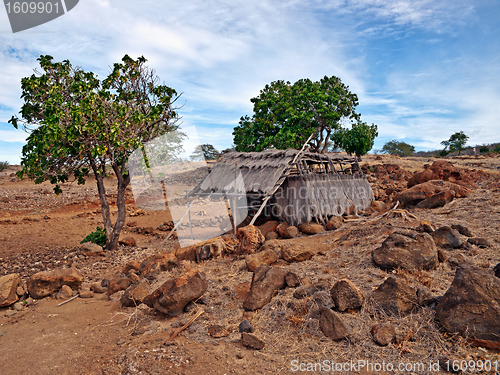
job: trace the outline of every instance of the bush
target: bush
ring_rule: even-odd
[[[448,156],[450,153],[450,151],[446,150],[442,150],[439,154],[439,156],[444,157]]]
[[[490,151],[488,147],[486,146],[484,146],[479,149],[480,153],[489,153]]]
[[[99,245],[104,247],[106,244],[106,234],[105,230],[100,227],[97,227],[95,232],[93,232],[86,236],[80,243],[82,244],[86,242],[91,242]]]
[[[494,148],[493,152],[498,153],[500,153],[500,145],[498,145]]]
[[[0,172],[1,172],[9,167],[9,163],[6,161],[4,162],[0,162]]]

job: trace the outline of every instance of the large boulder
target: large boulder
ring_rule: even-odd
[[[439,180],[433,180],[416,185],[400,193],[397,198],[403,207],[418,206],[419,202],[422,208],[431,208],[431,206],[438,207],[438,203],[440,204],[445,201],[451,199],[451,195],[455,198],[461,198],[469,196],[472,191],[465,187],[447,181]],[[447,191],[451,193],[442,193]]]
[[[83,276],[79,271],[74,268],[65,268],[49,271],[44,271],[34,274],[28,279],[27,284],[28,291],[32,298],[39,299],[46,297],[59,290],[63,285],[67,285],[74,290],[78,290],[83,282]]]
[[[0,307],[5,307],[11,305],[19,300],[17,293],[17,289],[21,281],[19,274],[15,273],[0,277]]]
[[[389,276],[372,294],[372,298],[377,308],[388,314],[391,314],[397,316],[402,316],[411,312],[418,304],[416,290],[408,286],[401,280],[393,276]]]
[[[271,301],[272,297],[281,289],[284,289],[286,285],[286,281],[285,279],[288,272],[287,270],[279,267],[274,267],[272,268],[264,264],[256,269],[253,276],[249,294],[242,305],[245,310],[251,311],[259,309]]]
[[[391,270],[399,268],[410,270],[428,270],[435,269],[438,264],[438,254],[436,246],[431,236],[426,233],[400,233],[396,232],[389,235],[379,248],[372,251],[372,259],[375,265],[384,270]]]
[[[436,315],[443,328],[450,333],[458,333],[463,336],[471,337],[475,339],[495,341],[500,343],[500,279],[494,276],[485,270],[469,267],[457,268],[454,280],[445,294],[440,300],[436,308]]]
[[[238,229],[236,236],[239,241],[236,251],[239,254],[251,254],[257,251],[262,245],[265,241],[265,238],[258,228],[252,225],[249,225]]]
[[[190,270],[180,277],[176,279],[172,278],[168,280],[159,288],[145,298],[143,302],[150,307],[155,309],[163,313],[175,316],[181,313],[186,305],[202,296],[206,292],[208,284],[204,273],[196,270]]]

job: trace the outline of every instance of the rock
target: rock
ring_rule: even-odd
[[[17,311],[21,311],[25,309],[27,305],[24,303],[20,301],[15,303],[12,306],[13,310]]]
[[[122,269],[122,274],[127,275],[128,275],[131,270],[135,271],[139,271],[141,264],[138,262],[134,260],[133,261],[129,261]]]
[[[343,222],[341,218],[333,216],[330,219],[326,225],[326,230],[330,231],[338,229],[343,226]]]
[[[256,269],[253,276],[249,294],[242,305],[245,310],[253,311],[261,308],[271,301],[272,297],[281,289],[286,287],[285,278],[289,271],[279,267],[272,268],[266,265],[262,265]]]
[[[377,212],[381,212],[387,210],[387,204],[384,202],[375,200],[373,201],[372,202],[370,207],[373,211]]]
[[[72,297],[73,295],[73,291],[69,286],[65,285],[63,285],[57,294],[57,298],[60,299],[67,299]]]
[[[420,202],[415,206],[418,208],[427,209],[431,209],[435,208],[442,207],[451,202],[455,197],[455,192],[452,190],[444,190]]]
[[[299,233],[299,231],[297,227],[293,226],[289,226],[285,231],[285,238],[287,238],[289,239],[297,237],[297,236]]]
[[[140,305],[144,300],[147,296],[151,294],[150,285],[146,279],[143,279],[138,282],[133,284],[126,289],[123,295],[120,300],[122,306],[129,307],[135,307]]]
[[[472,191],[467,188],[447,181],[437,180],[432,180],[412,187],[400,193],[397,198],[401,203],[402,207],[409,207],[414,206],[427,199],[444,191],[454,191],[454,198],[461,198],[469,196]]]
[[[277,233],[278,233],[281,238],[286,238],[286,230],[289,226],[289,224],[285,222],[282,222],[278,225],[277,225],[276,229],[275,229]]]
[[[444,329],[451,334],[458,333],[464,337],[491,341],[500,342],[500,338],[499,334],[500,330],[500,279],[493,276],[487,271],[478,268],[468,267],[460,267],[456,271],[454,279],[450,287],[445,294],[440,300],[436,308],[436,316]]]
[[[109,296],[117,292],[122,290],[126,290],[132,283],[132,282],[129,277],[116,276],[109,280],[109,281],[107,289],[107,295]]]
[[[350,281],[346,279],[343,279],[336,282],[330,290],[330,294],[335,306],[338,311],[343,312],[350,309],[358,309],[362,307],[363,301],[363,295],[355,285]]]
[[[257,251],[262,245],[265,241],[265,238],[262,234],[258,228],[252,225],[247,226],[238,229],[236,236],[239,241],[239,245],[238,245],[236,250],[237,254],[251,254]]]
[[[218,240],[211,243],[196,247],[196,261],[199,263],[205,260],[211,259],[212,258],[216,258],[220,257],[227,247],[223,240]]]
[[[176,266],[178,260],[174,254],[175,253],[169,252],[171,253],[163,253],[159,254],[149,257],[140,264],[139,270],[142,278],[152,279],[156,277],[159,273],[171,270],[173,268]]]
[[[283,243],[283,241],[275,239],[271,239],[273,240],[267,240],[263,245],[260,250],[263,251],[270,250],[274,251],[279,257],[281,255],[281,251]]]
[[[470,244],[478,246],[480,248],[486,248],[491,246],[490,242],[487,239],[483,238],[479,238],[475,237],[477,238],[468,238],[467,242]]]
[[[329,309],[333,309],[334,308],[334,304],[330,295],[325,291],[318,291],[312,295],[311,299],[315,302],[318,307],[324,307]]]
[[[301,299],[314,295],[315,293],[319,291],[319,289],[314,285],[309,285],[307,286],[301,286],[297,288],[293,294],[294,298]]]
[[[219,338],[226,337],[228,336],[230,332],[225,328],[219,325],[212,325],[212,326],[208,328],[208,334],[214,338]]]
[[[420,225],[415,229],[420,232],[430,233],[434,232],[436,228],[434,224],[424,221],[420,221]]]
[[[427,306],[435,302],[435,299],[431,292],[427,287],[424,286],[417,289],[417,301],[419,305],[423,306]]]
[[[320,224],[314,223],[301,223],[299,226],[300,233],[301,232],[305,234],[312,235],[324,232],[325,228]]]
[[[82,298],[93,298],[94,294],[95,293],[91,290],[82,290],[79,292],[79,296]]]
[[[451,225],[451,228],[456,230],[461,234],[467,237],[473,237],[473,235],[470,230],[466,227],[460,224],[453,224],[455,225]]]
[[[16,290],[16,294],[20,297],[22,297],[25,293],[25,291],[23,287],[22,286],[18,286]]]
[[[350,329],[347,327],[340,317],[340,316],[330,309],[323,307],[319,308],[319,321],[320,327],[325,336],[329,337],[333,340],[341,340],[349,336],[351,333]]]
[[[105,256],[104,252],[103,247],[97,244],[90,242],[86,242],[79,247],[80,253],[82,255],[91,257],[92,256]]]
[[[448,264],[450,265],[452,269],[454,269],[461,266],[466,265],[469,263],[467,259],[463,254],[459,253],[458,254],[454,254],[449,258],[447,260]]]
[[[269,232],[265,235],[265,237],[266,241],[270,240],[274,240],[279,238],[279,237],[278,233],[274,232],[275,231],[271,231]]]
[[[286,276],[285,277],[285,282],[287,286],[291,288],[295,288],[299,286],[300,284],[300,279],[298,275],[292,272],[288,272]]]
[[[27,288],[30,295],[36,299],[41,299],[59,290],[63,285],[67,285],[73,289],[78,290],[83,280],[82,274],[74,268],[65,268],[49,271],[45,271],[34,274],[27,280]]]
[[[311,259],[315,255],[320,251],[317,247],[311,247],[310,245],[306,244],[290,243],[288,242],[283,244],[281,249],[281,253],[284,259],[288,262],[299,262]]]
[[[107,287],[102,286],[101,282],[95,282],[91,284],[91,290],[95,292],[93,293],[100,293],[98,294],[106,293],[107,291]]]
[[[17,311],[15,310],[8,310],[4,313],[4,317],[7,317],[8,318],[16,315],[17,313]]]
[[[204,273],[197,270],[190,270],[180,277],[176,279],[172,278],[168,280],[158,289],[144,299],[144,303],[150,307],[155,309],[163,313],[173,316],[180,314],[188,303],[197,299],[203,295],[206,292],[208,284]]]
[[[239,332],[242,333],[251,333],[253,332],[253,328],[251,324],[248,320],[244,319],[239,325]]]
[[[195,250],[201,245],[193,245],[185,247],[176,249],[175,252],[175,256],[178,261],[186,260],[194,262],[198,261],[197,260],[197,254],[196,256],[197,251]]]
[[[455,167],[452,163],[446,161],[438,160],[433,163],[432,165],[427,167],[424,171],[416,173],[408,180],[408,189],[416,185],[425,183],[431,180],[443,180],[449,182],[457,183],[463,186],[467,186],[473,188],[477,186],[473,183],[473,178],[470,171]]]
[[[267,236],[269,232],[274,232],[279,224],[277,221],[268,221],[262,225],[257,227],[264,236]]]
[[[436,245],[444,249],[458,248],[462,245],[462,241],[460,239],[460,234],[456,230],[451,228],[448,226],[443,226],[430,234],[432,237]]]
[[[119,244],[122,245],[129,247],[136,247],[137,245],[135,238],[129,236],[119,241]]]
[[[399,268],[410,270],[431,270],[436,268],[438,264],[438,255],[436,246],[431,236],[426,233],[401,233],[395,232],[388,236],[384,241],[380,247],[372,251],[372,260],[375,265],[384,270],[391,270]]]
[[[278,260],[278,256],[275,251],[267,249],[269,250],[264,250],[257,253],[251,254],[246,256],[246,264],[249,271],[255,271],[261,264],[265,264],[269,266]]]
[[[438,248],[438,259],[440,263],[445,262],[448,258],[447,254],[446,253],[444,249]]]
[[[395,338],[396,334],[395,327],[388,323],[384,323],[382,324],[378,324],[372,327],[371,331],[374,340],[378,345],[382,346],[386,346],[393,342]]]
[[[248,348],[256,350],[260,350],[264,348],[265,346],[265,342],[261,340],[254,335],[249,333],[242,333],[241,336],[241,341],[244,346]]]
[[[17,294],[17,290],[20,284],[21,280],[19,274],[15,273],[0,277],[0,307],[4,307],[9,306],[19,300],[19,298]]]
[[[500,278],[500,263],[498,263],[494,268],[494,272],[496,277]]]
[[[394,276],[390,276],[372,293],[372,297],[377,307],[385,312],[385,313],[400,316],[405,315],[411,312],[417,305],[416,290],[408,286]]]

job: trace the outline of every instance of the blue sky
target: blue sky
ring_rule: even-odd
[[[50,22],[32,29],[12,34],[4,8],[0,9],[0,159],[18,164],[26,133],[14,130],[7,120],[21,109],[21,78],[32,74],[40,54],[50,54],[58,61],[69,59],[72,63],[105,77],[113,64],[127,54],[135,58],[143,54],[164,83],[183,93],[185,104],[181,112],[185,126],[196,125],[200,141],[222,149],[232,145],[232,131],[241,116],[252,113],[251,101],[267,83],[281,79],[293,82],[302,78],[317,80],[326,75],[340,77],[358,96],[363,121],[377,124],[380,132],[374,148],[379,149],[390,139],[403,140],[416,146],[418,150],[439,149],[441,141],[461,129],[470,136],[469,144],[500,142],[500,0],[473,1],[459,0],[352,0],[306,0],[254,1],[250,0],[130,1],[82,0],[71,12]]]

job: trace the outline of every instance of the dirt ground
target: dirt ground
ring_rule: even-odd
[[[483,249],[477,247],[454,250],[476,266],[490,270],[500,262],[500,196],[498,181],[500,174],[500,158],[450,158],[456,166],[485,171],[493,178],[479,183],[470,197],[456,200],[444,207],[431,210],[409,209],[417,219],[388,216],[374,222],[357,221],[347,222],[338,230],[309,237],[310,247],[328,243],[330,250],[303,262],[288,264],[281,260],[278,265],[294,271],[306,283],[324,282],[331,287],[336,280],[348,277],[366,297],[362,311],[341,314],[344,321],[352,330],[350,338],[336,343],[323,335],[306,302],[293,297],[294,290],[289,288],[280,291],[271,302],[256,312],[244,312],[242,305],[252,278],[243,257],[225,257],[196,264],[183,263],[171,272],[165,272],[158,282],[181,273],[189,267],[204,270],[208,280],[208,292],[190,310],[176,317],[170,317],[143,306],[123,309],[116,295],[96,294],[90,299],[80,298],[58,307],[62,301],[51,297],[36,301],[22,311],[7,315],[9,308],[0,308],[0,374],[200,374],[233,374],[304,373],[297,365],[330,361],[337,363],[364,361],[407,365],[405,371],[386,371],[361,368],[351,371],[317,371],[312,373],[395,374],[445,374],[431,365],[441,359],[476,361],[490,359],[500,374],[500,355],[496,352],[471,346],[465,339],[441,332],[435,320],[432,306],[405,317],[386,316],[376,310],[369,296],[389,275],[372,264],[371,253],[396,228],[416,228],[422,220],[438,225],[464,224],[477,236],[489,239],[491,247]],[[38,185],[10,176],[17,169],[13,167],[0,174],[0,275],[18,272],[24,281],[35,272],[69,266],[77,267],[89,282],[112,278],[130,259],[139,261],[174,246],[175,240],[161,241],[167,232],[156,230],[149,234],[139,234],[132,228],[157,226],[171,219],[168,211],[139,210],[130,192],[127,197],[128,211],[127,222],[135,225],[126,227],[121,237],[134,236],[137,247],[123,247],[99,257],[84,257],[75,250],[83,238],[102,224],[96,186],[92,180],[83,186],[69,184],[63,188],[64,193],[57,197],[49,183]],[[445,261],[435,271],[397,272],[411,286],[426,285],[435,296],[443,295],[453,280],[455,269]],[[412,332],[411,338],[399,345],[379,346],[373,342],[369,330],[374,324],[389,321],[404,333]],[[362,163],[375,164],[397,164],[410,172],[421,171],[433,159],[366,156]],[[256,335],[267,344],[261,351],[247,349],[241,343],[237,325],[244,319],[250,320]],[[167,341],[168,334],[188,321],[200,308],[205,312],[173,341]],[[221,325],[230,332],[226,337],[215,339],[206,333],[212,325]],[[115,180],[105,181],[112,194]],[[496,373],[492,371],[471,371],[463,373]]]

